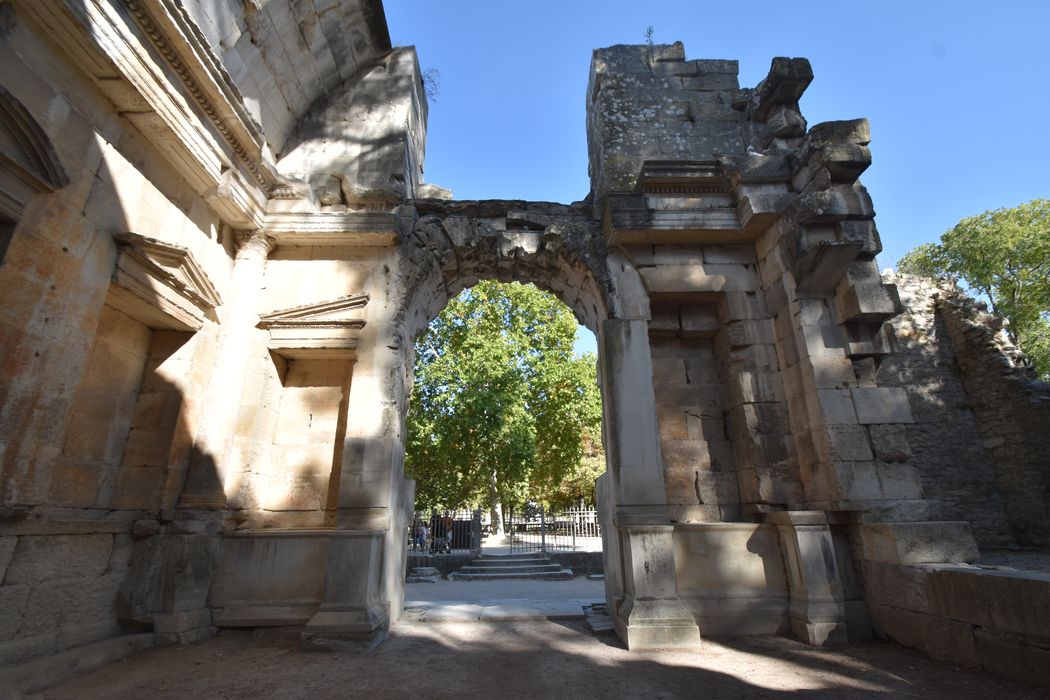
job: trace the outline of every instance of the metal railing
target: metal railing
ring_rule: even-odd
[[[506,516],[507,537],[511,552],[528,551],[600,551],[602,547],[601,542],[601,532],[596,509],[572,509],[550,512],[546,511],[541,505],[534,510],[525,511],[508,509]]]
[[[470,552],[472,556],[479,556],[481,549],[482,534],[481,523],[481,512],[462,510],[447,513],[434,511],[427,513],[417,511],[407,529],[409,551],[417,553],[439,553]]]

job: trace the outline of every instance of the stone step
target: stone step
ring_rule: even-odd
[[[512,566],[528,566],[547,565],[551,563],[549,559],[543,558],[536,558],[534,559],[520,559],[501,561],[503,560],[486,560],[476,559],[470,562],[469,565],[482,568]]]
[[[575,578],[571,569],[562,569],[558,571],[535,573],[462,573],[460,571],[449,574],[449,579],[468,581],[501,580],[537,579],[548,580],[570,580]]]
[[[560,565],[553,563],[545,563],[547,564],[524,565],[484,566],[479,566],[472,564],[461,567],[458,571],[465,574],[485,574],[518,573],[522,574],[531,573],[557,572],[563,570]]]
[[[535,550],[533,551],[512,553],[510,554],[482,554],[474,561],[487,560],[492,560],[505,561],[521,559],[547,558],[542,552]]]

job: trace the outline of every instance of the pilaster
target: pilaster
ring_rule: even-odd
[[[243,239],[236,256],[226,304],[221,309],[221,321],[215,365],[204,397],[199,429],[190,456],[185,484],[177,507],[184,509],[224,509],[227,505],[225,486],[227,479],[225,453],[233,431],[248,365],[244,360],[251,351],[252,335],[257,332],[256,296],[261,287],[267,258],[273,247],[273,239],[260,232],[254,232]]]

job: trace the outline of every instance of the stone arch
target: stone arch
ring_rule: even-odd
[[[648,336],[649,299],[638,273],[626,258],[606,246],[599,224],[590,220],[589,208],[515,202],[417,202],[398,211],[400,243],[387,339],[376,346],[373,356],[358,358],[366,372],[383,377],[383,388],[372,400],[372,413],[388,411],[380,434],[359,437],[362,456],[370,449],[385,456],[375,467],[391,469],[395,479],[401,476],[412,357],[412,341],[458,292],[482,279],[529,282],[557,295],[597,335],[607,471],[598,488],[603,522],[606,596],[616,615],[620,633],[630,647],[693,647],[699,643],[698,629],[690,612],[678,600],[674,582],[673,526],[669,519],[659,443]],[[400,610],[400,585],[392,574],[401,575],[403,544],[387,539],[385,596],[392,611]],[[347,482],[365,477],[347,472]]]
[[[528,282],[554,294],[570,308],[580,323],[597,333],[600,321],[615,314],[617,306],[614,284],[603,264],[607,252],[600,234],[594,224],[566,220],[551,223],[543,228],[510,230],[498,228],[483,218],[457,212],[448,216],[427,215],[414,220],[404,238],[402,254],[406,259],[405,293],[394,319],[403,323],[408,341],[418,335],[452,298],[481,279]]]

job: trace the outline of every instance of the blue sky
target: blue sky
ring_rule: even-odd
[[[568,202],[584,198],[589,190],[584,119],[584,97],[592,48],[621,43],[644,43],[646,27],[652,26],[656,43],[684,42],[687,57],[739,59],[741,86],[755,86],[765,75],[773,56],[807,56],[816,76],[800,104],[809,123],[866,116],[871,121],[873,164],[861,178],[874,200],[884,251],[879,260],[884,268],[919,243],[931,241],[966,216],[1050,195],[1050,1],[942,2],[709,2],[531,0],[527,2],[384,0],[392,42],[417,47],[421,67],[440,71],[440,95],[430,108],[425,180],[452,189],[457,199],[514,198]]]

